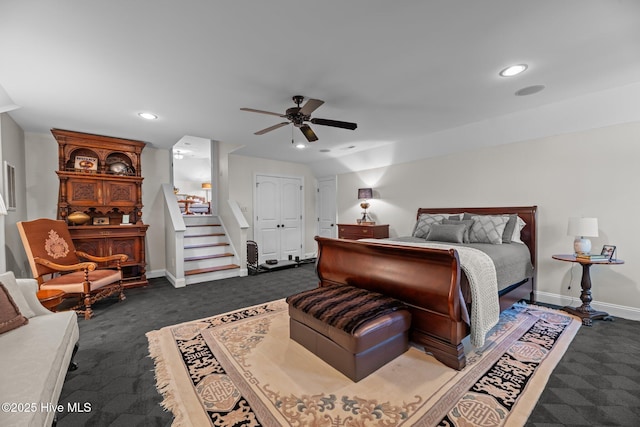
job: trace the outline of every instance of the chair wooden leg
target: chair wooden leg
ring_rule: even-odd
[[[89,320],[93,316],[93,312],[91,308],[91,298],[89,294],[85,294],[84,299],[84,303],[85,307],[84,316],[85,320]]]
[[[127,298],[126,297],[124,293],[124,289],[122,285],[120,285],[119,290],[119,301],[123,301]]]

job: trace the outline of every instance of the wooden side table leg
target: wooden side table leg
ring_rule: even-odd
[[[562,309],[581,318],[584,326],[592,326],[592,320],[596,319],[613,320],[613,319],[608,313],[594,310],[590,305],[592,301],[590,270],[591,264],[586,263],[582,263],[583,271],[581,282],[582,291],[580,298],[583,304],[579,307],[565,307]]]

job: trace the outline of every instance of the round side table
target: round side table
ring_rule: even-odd
[[[55,289],[45,289],[37,291],[37,297],[41,304],[46,308],[55,313],[57,307],[62,301],[66,293],[64,291]]]
[[[580,258],[573,255],[553,255],[552,258],[558,260],[568,262],[579,263],[582,267],[582,275],[581,284],[582,290],[580,298],[583,304],[578,307],[563,307],[563,310],[575,315],[581,318],[584,326],[592,326],[592,320],[598,319],[609,320],[614,320],[607,312],[597,311],[590,306],[592,299],[591,290],[592,284],[590,276],[590,269],[591,265],[617,265],[624,264],[624,261],[619,259],[603,260],[592,260]]]

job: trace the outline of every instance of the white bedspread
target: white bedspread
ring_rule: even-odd
[[[487,332],[498,323],[499,313],[498,286],[495,265],[489,256],[483,252],[473,248],[436,243],[403,242],[381,239],[361,239],[360,241],[406,246],[421,247],[446,250],[455,249],[458,253],[461,267],[468,279],[472,296],[472,304],[470,324],[470,338],[471,344],[480,348],[484,343]]]

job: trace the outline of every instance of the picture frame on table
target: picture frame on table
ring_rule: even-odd
[[[94,225],[109,225],[109,217],[94,217],[92,223]]]
[[[607,256],[607,259],[610,260],[614,259],[615,249],[616,251],[616,246],[612,245],[603,245],[602,252],[601,250],[601,255],[603,255]]]

